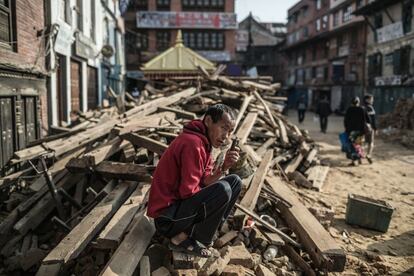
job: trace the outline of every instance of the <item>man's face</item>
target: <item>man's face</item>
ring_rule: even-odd
[[[235,126],[235,121],[231,119],[230,115],[227,112],[223,113],[222,118],[217,122],[215,124],[210,116],[206,116],[205,121],[206,127],[207,125],[209,139],[213,147],[218,148],[228,143],[230,141],[228,141]]]

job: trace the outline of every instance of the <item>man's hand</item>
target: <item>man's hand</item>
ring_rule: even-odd
[[[223,164],[222,169],[223,171],[227,171],[229,169],[238,161],[239,157],[239,150],[237,147],[235,150],[231,150],[227,151]]]

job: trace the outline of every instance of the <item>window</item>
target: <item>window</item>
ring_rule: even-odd
[[[130,1],[131,4],[129,5],[132,5],[135,10],[143,11],[148,10],[148,1],[146,0],[133,0],[135,1]]]
[[[308,14],[308,9],[306,5],[303,9],[303,15],[301,16],[306,17]]]
[[[375,84],[375,77],[383,75],[382,74],[382,56],[380,53],[376,53],[378,54],[375,54],[368,56],[368,75],[370,84],[373,85]]]
[[[109,35],[110,37],[109,30],[109,22],[107,18],[105,18],[104,21],[104,27],[105,33],[103,35],[103,43],[105,44],[109,44]]]
[[[406,46],[394,51],[393,56],[393,71],[394,75],[406,75],[410,73],[409,70],[409,65],[411,48],[410,46]]]
[[[307,27],[303,27],[302,31],[304,39],[305,38],[307,38],[309,33],[308,32],[308,27],[306,26]]]
[[[317,56],[317,47],[315,46],[313,46],[312,51],[312,60],[315,61]]]
[[[354,29],[351,33],[351,47],[353,48],[357,48],[358,42],[358,29]]]
[[[404,34],[411,32],[412,26],[412,5],[411,1],[404,0],[402,7],[402,18],[403,28]]]
[[[329,52],[329,45],[327,42],[324,47],[324,58],[328,58]]]
[[[343,46],[343,35],[339,35],[337,38],[337,46],[338,48],[342,46]]]
[[[61,19],[70,25],[71,25],[72,21],[72,14],[71,12],[72,10],[70,6],[70,0],[60,0],[60,10],[59,15]]]
[[[170,0],[157,0],[156,5],[157,3],[157,10],[162,11],[166,11],[170,10]]]
[[[377,13],[374,18],[374,26],[377,30],[378,29],[383,27],[383,20],[382,15],[381,13]]]
[[[322,0],[316,0],[316,9],[319,10],[321,9],[322,5]]]
[[[353,16],[352,14],[353,10],[352,9],[352,5],[350,5],[346,7],[343,10],[343,23],[347,22],[351,20]]]
[[[156,34],[156,46],[157,50],[161,51],[167,49],[170,45],[170,31],[157,31]]]
[[[357,68],[358,68],[356,63],[351,63],[350,68],[350,73],[357,73]]]
[[[12,18],[12,7],[10,2],[12,2],[13,1],[5,0],[0,0],[0,46],[3,47],[11,49],[13,48],[13,37],[14,31]]]
[[[224,33],[220,32],[208,31],[184,31],[183,36],[184,44],[189,47],[196,50],[221,50],[225,48],[225,42]]]
[[[363,0],[357,0],[356,5],[356,7],[357,9],[362,7],[363,3]]]
[[[83,11],[82,0],[77,0],[76,3],[76,9],[75,7],[76,13],[76,25],[77,29],[83,32]]]
[[[326,16],[323,16],[322,21],[322,29],[327,29],[328,27],[328,17],[329,19],[328,15],[324,15]]]
[[[324,80],[326,81],[328,79],[329,73],[329,67],[324,67]]]
[[[223,0],[182,0],[182,10],[185,11],[219,11],[223,12],[225,9],[225,1]]]
[[[335,13],[334,14],[333,25],[334,27],[339,25],[340,15],[339,11]]]
[[[141,31],[139,32],[126,32],[125,37],[126,52],[129,53],[137,53],[141,51],[149,49],[148,48],[148,33],[145,31]]]
[[[95,7],[95,1],[97,0],[91,0],[91,17],[90,32],[90,36],[95,43],[96,40],[95,26],[96,24]]]
[[[321,21],[322,20],[318,19],[316,21],[316,31],[320,31],[321,29]]]
[[[312,78],[315,79],[317,75],[317,68],[316,67],[312,67]]]

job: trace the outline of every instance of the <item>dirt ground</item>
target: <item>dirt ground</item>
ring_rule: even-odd
[[[319,131],[319,122],[315,121],[314,114],[307,112],[305,122],[297,125],[303,129],[307,129],[312,137],[320,147],[321,158],[330,163],[331,167],[322,191],[318,192],[303,189],[297,190],[305,200],[305,204],[309,207],[321,201],[335,208],[335,217],[328,231],[347,252],[347,260],[346,271],[337,275],[386,275],[388,270],[391,275],[414,275],[414,151],[394,143],[387,143],[377,138],[373,156],[375,162],[371,165],[364,159],[362,165],[355,167],[347,166],[350,162],[340,150],[338,134],[343,131],[343,117],[333,116],[329,118],[328,132],[324,134]],[[345,216],[348,193],[352,193],[386,201],[395,208],[389,229],[387,233],[377,232],[351,226],[345,223]],[[296,112],[292,109],[289,113],[289,119],[294,123],[298,123]]]

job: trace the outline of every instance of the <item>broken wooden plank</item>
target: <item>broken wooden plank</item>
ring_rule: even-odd
[[[193,120],[197,118],[197,116],[195,113],[186,111],[184,110],[180,110],[175,108],[169,107],[159,107],[158,110],[161,111],[165,111],[172,112],[176,114],[178,118],[189,119],[189,120]]]
[[[240,140],[240,144],[245,144],[250,133],[250,132],[254,125],[258,114],[256,113],[248,113],[245,118],[240,127],[236,133],[236,138],[237,136]]]
[[[82,220],[47,256],[43,261],[42,264],[66,263],[71,260],[77,257],[89,243],[97,233],[101,230],[123,203],[126,199],[137,186],[130,183],[121,182],[117,185],[111,193],[110,193],[96,206]]]
[[[238,126],[241,120],[244,115],[245,111],[246,111],[249,104],[253,98],[253,96],[249,95],[247,96],[245,96],[242,104],[239,110],[236,120],[234,130],[238,129]]]
[[[96,245],[98,248],[113,249],[117,248],[120,243],[125,232],[128,226],[139,209],[144,204],[143,200],[150,186],[149,184],[145,184],[137,187],[136,189],[115,214],[110,221],[105,227],[103,231],[98,236]]]
[[[309,276],[316,276],[316,274],[315,272],[309,264],[303,259],[299,253],[295,251],[295,249],[288,245],[284,245],[286,246],[283,246],[283,250],[289,258],[290,259],[299,267],[301,268],[301,269],[304,273],[304,275]]]
[[[120,136],[127,133],[131,132],[135,132],[149,128],[151,128],[163,126],[167,126],[167,124],[163,123],[163,119],[166,117],[171,120],[175,120],[176,116],[174,112],[162,112],[140,118],[136,118],[128,122],[120,124],[116,124],[114,128],[111,130],[111,134],[115,136]]]
[[[312,163],[313,160],[315,159],[318,152],[316,148],[312,148],[306,156],[306,158],[305,158],[303,163],[305,167],[310,167]]]
[[[260,83],[247,80],[242,81],[242,83],[245,86],[250,87],[256,89],[262,90],[270,92],[275,92],[276,88],[277,87],[262,84]]]
[[[294,172],[298,167],[302,161],[303,160],[303,156],[300,152],[287,166],[284,170],[285,173],[288,174]]]
[[[133,133],[129,133],[122,135],[121,138],[127,140],[133,144],[135,146],[147,148],[148,150],[158,154],[162,155],[164,151],[168,148],[168,145],[148,137],[140,135]]]
[[[255,166],[260,163],[262,159],[255,151],[250,145],[246,144],[239,144],[240,149],[244,152],[246,152],[248,156],[252,162]]]
[[[32,207],[30,209],[21,219],[16,222],[13,228],[17,232],[22,235],[24,235],[30,231],[36,229],[44,220],[55,208],[55,204],[52,194],[48,193]],[[76,185],[82,179],[83,175],[73,175],[68,177],[61,182],[57,183],[57,188],[61,188],[66,191],[70,189]]]
[[[155,168],[155,167],[147,165],[143,165],[131,163],[124,163],[109,161],[104,161],[94,168],[94,172],[95,172],[106,178],[113,179],[118,179],[134,181],[144,181],[146,182],[151,181],[151,175]]]
[[[280,211],[283,218],[291,229],[293,230],[308,253],[316,267],[330,271],[340,272],[344,270],[346,260],[346,256],[344,251],[305,206],[301,203],[297,197],[280,178],[274,177],[267,177],[265,181],[269,184],[276,194],[281,198],[290,203],[290,207],[280,202],[277,206]]]
[[[307,179],[313,183],[312,188],[318,190],[316,191],[321,191],[324,184],[330,168],[329,166],[324,166],[316,165],[311,168]]]
[[[137,117],[145,115],[147,115],[156,111],[159,107],[166,106],[176,103],[182,99],[186,99],[192,95],[196,92],[196,88],[192,87],[167,97],[162,97],[143,104],[124,113],[127,117]]]
[[[276,117],[276,120],[279,128],[281,141],[283,144],[287,144],[289,143],[289,139],[288,137],[286,128],[284,123],[280,118]]]
[[[151,219],[142,214],[134,219],[134,225],[131,230],[126,236],[120,245],[114,253],[106,266],[100,274],[102,276],[108,276],[119,275],[126,276],[133,275],[139,262],[151,240],[151,239],[155,232],[155,227]]]
[[[79,158],[74,158],[69,161],[66,167],[70,172],[75,172],[75,173],[88,171],[90,167],[94,167],[103,161],[108,159],[115,154],[127,146],[130,142],[123,141],[118,136],[110,141],[95,149],[85,154]]]
[[[257,155],[262,156],[263,156],[269,147],[276,142],[276,138],[268,138],[265,143],[262,144],[256,151]]]
[[[276,128],[277,128],[277,125],[272,113],[269,107],[265,101],[262,98],[256,90],[254,90],[253,93],[256,98],[256,99],[260,101],[264,107],[267,114],[270,120],[273,127]]]
[[[241,201],[240,204],[251,210],[253,210],[255,206],[261,190],[263,183],[268,171],[269,167],[270,164],[273,157],[273,150],[269,150],[265,155],[262,160],[256,172],[255,173],[249,188],[244,196]]]
[[[50,142],[44,143],[46,145],[40,145],[32,147],[15,152],[12,161],[11,159],[11,164],[16,164],[25,161],[33,159],[47,153],[53,152],[56,157],[58,157],[65,153],[77,148],[79,148],[100,138],[108,134],[115,124],[120,123],[120,120],[116,119],[110,119],[104,122],[77,134],[67,138],[55,140]],[[195,88],[190,88],[167,97],[163,97],[138,106],[124,113],[124,115],[131,119],[142,117],[156,111],[161,106],[167,106],[175,103],[194,94],[196,90]]]

